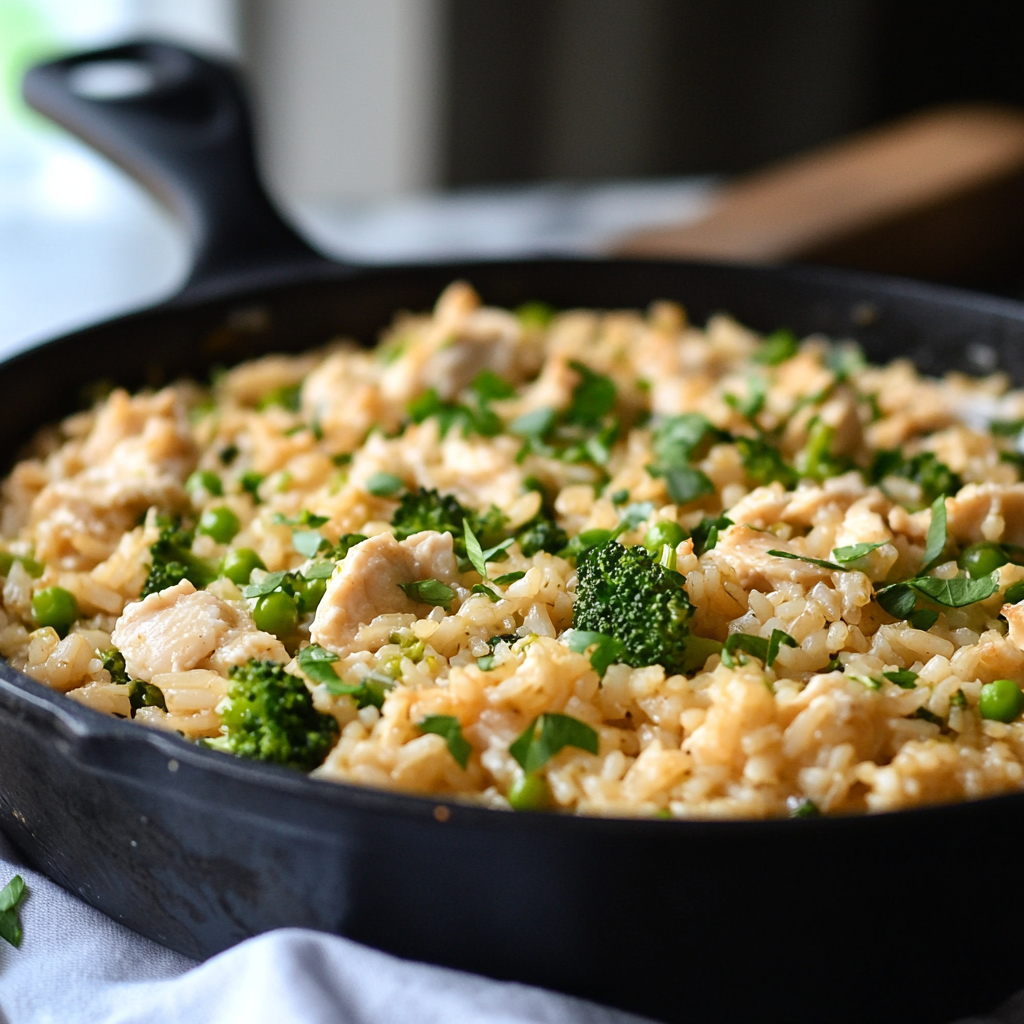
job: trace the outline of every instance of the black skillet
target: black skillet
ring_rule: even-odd
[[[317,781],[286,770],[233,759],[82,707],[0,663],[0,824],[30,863],[116,920],[190,957],[205,958],[260,931],[290,925],[335,932],[399,955],[557,989],[672,1021],[941,1021],[990,1008],[1024,983],[1024,884],[1017,864],[1024,833],[1024,794],[872,817],[744,822],[620,820],[503,812]],[[208,372],[209,367],[272,351],[304,349],[341,333],[371,343],[397,309],[427,310],[448,281],[467,278],[491,304],[512,305],[539,298],[559,307],[642,307],[656,297],[680,300],[696,321],[726,309],[754,327],[855,337],[875,360],[909,355],[925,371],[1004,369],[1024,385],[1024,305],[948,289],[836,271],[568,259],[361,269],[324,260],[298,239],[274,212],[256,177],[244,103],[230,70],[167,45],[137,44],[69,58],[35,68],[24,84],[29,103],[85,138],[167,199],[189,225],[196,253],[192,277],[172,301],[48,342],[1,365],[0,442],[8,460],[37,428],[76,408],[83,384],[103,377],[132,388]],[[149,91],[131,97],[86,100],[72,90],[76,67],[109,60],[135,61],[153,76]]]

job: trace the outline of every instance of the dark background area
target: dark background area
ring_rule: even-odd
[[[447,0],[444,183],[462,186],[555,178],[576,180],[744,171],[926,106],[952,101],[985,100],[1024,106],[1024,4],[894,0]]]

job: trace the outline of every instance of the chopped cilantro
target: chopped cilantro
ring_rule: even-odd
[[[789,328],[780,328],[768,335],[763,341],[753,355],[754,361],[770,366],[776,366],[796,355],[799,347],[798,340],[795,334]]]
[[[916,688],[916,681],[919,675],[911,670],[903,669],[883,672],[884,677],[901,688],[906,689],[912,689]]]
[[[364,485],[366,491],[370,494],[377,497],[393,497],[404,488],[404,483],[401,478],[393,474],[385,472],[375,472],[368,477]]]
[[[270,407],[277,406],[292,412],[298,412],[300,407],[301,382],[289,385],[284,385],[274,388],[262,397],[256,404],[257,410],[264,411]]]
[[[466,769],[472,750],[472,745],[463,736],[460,722],[455,716],[441,715],[429,715],[416,724],[422,732],[440,735],[446,740],[448,750],[455,761],[459,764],[462,769]]]
[[[693,549],[695,554],[699,557],[716,547],[720,533],[735,523],[724,514],[717,517],[704,517],[692,531]]]
[[[625,653],[625,645],[614,637],[598,632],[570,629],[561,638],[573,652],[584,654],[590,649],[590,663],[599,676],[603,677],[608,667],[615,662],[620,661]]]
[[[922,506],[930,505],[941,495],[955,494],[963,485],[962,479],[954,473],[931,452],[923,452],[908,459],[898,449],[881,451],[876,454],[869,473],[871,481],[883,485],[887,477],[904,478],[918,485],[921,489],[923,499]]]
[[[850,571],[843,566],[837,563],[776,549],[768,549],[767,554],[772,556],[786,559],[803,561],[821,568],[834,571]]]
[[[778,481],[788,490],[796,486],[800,476],[795,469],[785,462],[777,448],[760,438],[737,437],[734,442],[739,452],[742,464],[750,479],[761,486]]]
[[[590,726],[568,715],[549,712],[536,717],[526,729],[509,747],[509,752],[526,773],[536,772],[565,747],[571,746],[595,755],[599,752],[599,734]]]
[[[398,585],[411,600],[421,603],[444,608],[449,611],[456,592],[450,587],[438,579],[427,579]]]
[[[833,549],[832,554],[835,561],[844,567],[858,561],[872,551],[877,549],[890,542],[885,540],[878,542],[864,542]]]

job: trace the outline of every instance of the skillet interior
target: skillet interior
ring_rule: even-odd
[[[192,957],[206,957],[253,933],[288,924],[331,930],[410,957],[561,989],[669,1020],[732,1020],[755,1013],[763,1020],[946,1020],[993,1005],[1024,981],[1024,937],[1014,923],[1024,911],[1024,892],[1005,886],[997,901],[978,892],[992,865],[1011,857],[1024,832],[1024,795],[867,818],[766,822],[659,822],[498,813],[307,779],[274,767],[240,762],[91,711],[0,665],[0,822],[31,863],[115,919]],[[1004,369],[1024,383],[1024,305],[944,289],[831,271],[746,269],[657,263],[542,261],[362,271],[319,269],[256,290],[226,284],[208,298],[183,300],[61,338],[3,364],[0,445],[8,457],[36,428],[75,408],[82,382],[105,377],[130,387],[154,384],[267,351],[300,349],[343,333],[369,343],[398,308],[424,309],[453,277],[469,279],[489,303],[512,304],[539,298],[558,306],[637,307],[659,297],[681,300],[696,321],[722,308],[762,331],[781,326],[858,339],[874,360],[909,355],[926,371]]]

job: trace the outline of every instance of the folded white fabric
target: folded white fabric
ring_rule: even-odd
[[[200,965],[122,927],[23,865],[0,834],[0,888],[17,872],[27,883],[28,893],[19,910],[25,938],[17,951],[0,940],[0,1024],[294,1024],[632,1024],[643,1024],[638,1017],[523,985],[496,982],[468,974],[405,961],[337,937],[300,929],[279,930],[250,940]]]

